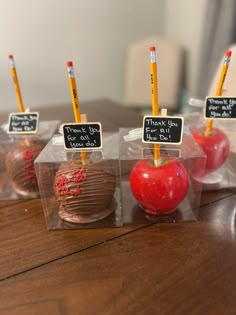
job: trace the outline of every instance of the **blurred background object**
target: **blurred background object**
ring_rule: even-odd
[[[6,1],[0,0],[0,16],[1,22],[0,33],[1,43],[0,66],[0,111],[15,111],[17,106],[8,58],[8,54],[13,54],[15,59],[24,103],[26,108],[38,109],[42,106],[57,106],[70,102],[69,86],[67,80],[66,61],[73,60],[78,83],[79,96],[81,101],[102,99],[107,98],[126,106],[128,52],[129,47],[149,38],[160,38],[163,42],[176,45],[172,52],[167,44],[168,52],[158,52],[158,59],[160,90],[160,100],[163,96],[163,102],[173,110],[185,109],[188,97],[201,98],[205,96],[217,66],[227,47],[236,40],[232,37],[235,21],[234,17],[235,7],[234,0],[216,0],[212,1],[200,0],[129,0],[125,1],[105,0],[96,1],[92,0],[34,0],[10,0]],[[172,60],[175,48],[179,57],[168,62],[162,58],[162,54],[169,55]],[[161,71],[163,61],[165,65],[165,78]],[[147,105],[151,105],[151,94],[149,100]],[[136,103],[134,108],[139,108],[140,104]],[[149,56],[149,43],[146,56]],[[165,99],[163,95],[167,95],[169,99]],[[177,65],[177,59],[182,63]],[[171,82],[175,77],[177,82]],[[135,67],[142,67],[139,63]],[[182,58],[184,53],[184,64]]]
[[[223,91],[222,95],[227,96],[236,96],[236,77],[235,73],[236,65],[236,44],[232,44],[234,45],[230,45],[227,49],[232,51],[232,55],[229,67],[227,74],[225,78]],[[224,56],[223,55],[217,67],[214,68],[214,75],[210,83],[210,85],[207,92],[207,95],[214,95],[214,94],[216,90],[217,82],[219,79],[220,74],[224,58]]]
[[[223,57],[226,50],[231,49],[231,45],[236,42],[236,0],[215,0],[213,1],[207,1],[207,4],[205,12],[204,25],[204,30],[201,41],[202,43],[202,48],[199,57],[200,61],[199,66],[197,89],[198,97],[203,98],[209,94],[214,95],[216,88],[223,61]],[[226,89],[229,82],[233,80],[232,84],[236,79],[235,74],[233,79],[232,75],[235,71],[234,65],[236,61],[235,48],[232,53],[230,66],[224,83],[224,89]]]
[[[159,106],[169,109],[176,109],[178,102],[180,88],[183,86],[183,76],[182,78],[183,70],[184,52],[183,47],[173,41],[159,37],[151,37],[130,45],[128,49],[126,72],[125,89],[125,99],[124,101],[127,106],[138,107],[144,111],[145,107],[151,112],[150,101],[150,97],[151,93],[150,88],[150,60],[148,52],[148,48],[152,46],[156,46],[157,54],[158,98]]]

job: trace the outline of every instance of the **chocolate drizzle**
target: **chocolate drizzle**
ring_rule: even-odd
[[[115,178],[113,174],[107,170],[91,164],[83,166],[72,162],[63,164],[58,171],[55,177],[54,188],[57,200],[60,206],[59,214],[62,219],[69,222],[78,223],[86,223],[96,221],[105,217],[110,214],[113,210],[112,206],[113,196],[115,189]]]
[[[23,141],[18,144],[11,150],[7,153],[6,160],[6,167],[9,175],[12,181],[12,185],[15,192],[21,195],[28,196],[33,195],[37,195],[39,194],[37,181],[34,166],[34,161],[38,155],[45,145],[42,141]]]

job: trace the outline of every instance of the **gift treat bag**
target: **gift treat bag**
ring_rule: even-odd
[[[195,181],[194,176],[200,176],[204,172],[206,156],[191,134],[188,128],[184,127],[183,117],[168,116],[166,110],[159,111],[158,104],[157,73],[156,54],[155,47],[150,47],[150,54],[151,89],[152,93],[152,115],[144,117],[142,129],[120,129],[120,157],[121,179],[121,197],[123,212],[123,219],[125,224],[135,223],[158,222],[168,222],[191,221],[197,220],[199,206],[200,202],[202,186],[200,182]]]
[[[39,193],[38,185],[34,167],[34,161],[38,155],[50,139],[55,131],[60,121],[39,121],[39,112],[31,112],[25,109],[21,95],[16,69],[15,62],[12,55],[10,55],[11,70],[17,98],[19,112],[10,113],[8,123],[5,123],[0,126],[0,169],[1,173],[0,184],[0,200],[7,199],[31,198],[38,197]]]
[[[75,119],[75,123],[68,123],[61,126],[62,135],[55,135],[38,157],[35,162],[36,171],[40,189],[40,194],[45,215],[47,227],[49,229],[69,229],[94,228],[122,225],[122,218],[120,206],[120,199],[118,149],[118,135],[114,134],[102,134],[102,125],[98,122],[87,122],[87,116],[80,113],[80,107],[76,84],[74,68],[71,60],[67,65],[69,77],[69,82]]]

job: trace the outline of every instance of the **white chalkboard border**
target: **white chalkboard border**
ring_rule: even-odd
[[[9,115],[8,122],[8,128],[7,133],[10,134],[16,134],[14,135],[20,134],[22,135],[27,134],[25,135],[30,134],[36,134],[38,132],[39,118],[39,112],[18,112],[14,113],[10,113]],[[22,132],[18,131],[10,131],[9,128],[10,130],[10,125],[11,117],[15,115],[19,116],[30,115],[30,114],[37,115],[36,125],[36,129],[33,131]]]
[[[60,127],[63,137],[64,150],[69,151],[77,151],[77,152],[81,151],[98,150],[102,149],[103,145],[102,128],[102,126],[100,122],[80,122],[82,123],[80,124],[87,125],[92,125],[94,124],[99,125],[100,129],[101,144],[100,147],[95,147],[77,148],[67,148],[65,144],[64,126],[66,125],[67,126],[79,125],[80,123],[65,123],[60,126]]]
[[[142,136],[142,141],[143,143],[156,144],[160,144],[176,145],[180,145],[182,142],[183,136],[184,118],[179,116],[157,116],[149,115],[145,115],[143,118]],[[144,138],[144,125],[145,119],[148,117],[167,118],[171,119],[176,118],[181,119],[182,123],[181,134],[180,141],[178,142],[161,142],[145,141]]]
[[[225,117],[227,118],[218,117],[212,118],[206,117],[206,109],[207,99],[210,98],[214,98],[212,99],[216,98],[219,99],[217,98],[228,99],[232,99],[232,98],[236,99],[236,96],[207,96],[205,99],[204,115],[204,119],[209,120],[236,120],[236,118],[229,118]]]

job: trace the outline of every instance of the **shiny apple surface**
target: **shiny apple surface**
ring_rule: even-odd
[[[227,136],[220,129],[216,128],[212,128],[212,129],[211,133],[207,136],[204,135],[205,128],[200,128],[198,129],[197,129],[193,132],[192,133],[195,139],[202,148],[205,153],[207,157],[205,172],[205,175],[209,174],[215,171],[223,165],[223,164],[226,160],[229,154],[230,150],[230,144]]]
[[[167,214],[175,211],[180,202],[185,198],[189,188],[189,178],[187,170],[181,161],[175,158],[162,158],[161,162],[159,166],[155,166],[152,160],[140,160],[134,166],[130,175],[130,184],[132,193],[138,202],[145,211],[153,215],[163,214]]]

